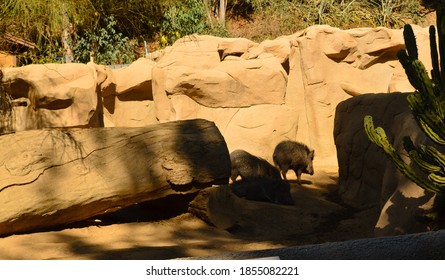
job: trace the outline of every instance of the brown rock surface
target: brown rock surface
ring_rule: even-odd
[[[18,131],[48,127],[87,127],[89,124],[97,107],[98,102],[96,92],[96,70],[87,65],[71,63],[73,64],[58,64],[30,65],[18,68],[6,68],[2,69],[4,76],[3,82],[7,91],[9,92],[16,106],[14,111],[15,119],[13,123],[13,130]]]
[[[171,194],[195,192],[201,187],[218,182],[227,182],[230,175],[230,159],[226,144],[220,133],[213,123],[205,120],[194,120],[167,123],[139,128],[119,128],[52,130],[35,130],[0,136],[0,145],[3,149],[0,160],[0,235],[4,235],[35,230],[82,220],[100,214],[112,211],[144,201],[157,199]]]
[[[115,213],[97,217],[95,221],[60,230],[12,236],[0,238],[0,259],[149,259],[167,259],[185,257],[209,256],[223,253],[286,247],[296,245],[320,243],[370,237],[376,217],[374,213],[368,211],[356,212],[343,208],[328,197],[335,191],[336,185],[335,175],[321,172],[313,177],[303,177],[303,186],[299,187],[293,184],[291,192],[296,204],[295,206],[284,206],[239,199],[237,217],[240,224],[230,232],[209,225],[190,214],[177,214],[154,220],[149,216],[157,209],[146,205],[131,215]],[[164,206],[164,212],[169,208]]]
[[[274,146],[283,139],[300,140],[316,150],[315,167],[333,170],[337,168],[336,151],[332,134],[334,126],[335,109],[338,103],[352,96],[368,93],[400,91],[405,92],[412,90],[395,53],[404,46],[401,30],[382,28],[360,28],[344,30],[319,24],[293,34],[262,42],[258,44],[243,38],[223,38],[195,35],[185,37],[151,57],[157,60],[141,59],[124,69],[113,70],[97,65],[81,66],[67,65],[6,68],[4,81],[21,81],[22,87],[17,83],[10,89],[17,99],[24,97],[29,99],[30,92],[40,100],[53,100],[54,92],[64,92],[68,97],[61,96],[54,104],[66,104],[63,100],[72,99],[75,105],[63,110],[32,110],[33,106],[16,107],[16,127],[21,130],[30,128],[64,126],[124,126],[136,127],[165,121],[189,119],[198,117],[214,121],[226,139],[230,150],[247,148],[245,142],[250,142],[250,148],[266,159],[270,159]],[[419,27],[414,27],[419,47],[419,56],[429,69],[428,31]],[[78,76],[59,75],[65,80],[51,80],[54,74],[72,71],[73,67],[83,67]],[[88,80],[88,97],[70,98],[70,94],[83,94]],[[101,96],[98,106],[86,100],[97,100],[97,96]],[[50,88],[48,97],[44,97],[47,92],[43,88]],[[17,100],[17,104],[33,103]],[[46,71],[52,67],[57,71]],[[69,87],[79,89],[67,91]],[[240,116],[248,117],[241,121]]]
[[[357,208],[367,208],[377,206],[381,211],[375,230],[376,235],[392,235],[430,231],[429,224],[421,223],[418,218],[431,210],[434,195],[424,190],[401,174],[383,152],[369,141],[363,129],[363,120],[365,115],[372,115],[375,125],[384,128],[389,140],[406,162],[411,163],[403,148],[403,137],[410,136],[414,143],[432,145],[432,143],[420,129],[409,109],[406,99],[407,94],[396,93],[392,94],[372,94],[355,97],[338,104],[336,115],[334,137],[336,142],[339,165],[339,194],[344,202]]]

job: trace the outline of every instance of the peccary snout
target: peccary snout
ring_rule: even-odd
[[[312,175],[314,174],[313,162],[314,156],[314,150],[309,149],[305,144],[293,141],[287,140],[279,143],[276,147],[273,154],[273,160],[276,167],[280,170],[282,175],[286,181],[287,179],[286,175],[289,169],[294,170],[297,177],[298,182],[301,186],[301,174],[304,173]]]

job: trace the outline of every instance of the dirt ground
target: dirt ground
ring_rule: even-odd
[[[229,252],[268,249],[372,237],[374,224],[378,216],[376,209],[358,210],[342,205],[337,195],[337,174],[333,172],[319,172],[313,176],[303,176],[302,187],[292,180],[291,194],[295,202],[294,207],[262,202],[249,201],[236,197],[236,210],[237,224],[228,229],[218,228],[207,223],[188,212],[184,212],[179,205],[175,211],[167,211],[161,206],[140,206],[71,226],[67,228],[44,232],[16,235],[0,238],[0,259],[166,259],[190,257],[209,256]]]

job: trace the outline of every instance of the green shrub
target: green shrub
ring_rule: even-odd
[[[204,33],[210,26],[207,18],[205,6],[203,0],[186,0],[182,2],[168,7],[163,14],[163,18],[164,18],[160,33],[160,45],[163,46],[170,45],[183,36],[198,33]]]
[[[133,62],[135,59],[135,54],[134,50],[136,43],[123,35],[115,31],[116,22],[113,16],[109,16],[104,21],[103,27],[96,29],[92,32],[86,32],[78,39],[77,43],[74,47],[73,50],[76,62],[86,63],[90,61],[91,54],[92,56],[93,54],[95,63],[108,65],[113,64],[127,64]]]

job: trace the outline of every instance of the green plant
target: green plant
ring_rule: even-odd
[[[203,33],[210,27],[206,12],[206,8],[203,1],[197,0],[186,0],[181,3],[169,7],[164,11],[163,16],[164,18],[160,33],[160,45],[163,46],[170,45],[183,36],[198,33]]]
[[[73,48],[75,59],[75,61],[85,63],[89,61],[91,57],[94,57],[94,62],[98,64],[121,64],[130,63],[135,60],[135,54],[134,50],[136,43],[115,30],[116,22],[113,16],[106,17],[100,27],[96,29],[91,33],[87,31],[79,38],[77,43]]]
[[[412,26],[406,25],[404,29],[404,35],[406,50],[398,51],[398,58],[404,68],[410,82],[415,89],[414,93],[408,95],[407,100],[413,114],[422,131],[434,142],[440,146],[445,146],[445,61],[438,58],[445,58],[445,10],[443,1],[437,8],[437,18],[439,43],[437,47],[435,27],[430,26],[430,43],[432,66],[431,79],[423,64],[418,58],[418,51]],[[445,155],[434,146],[422,145],[415,145],[409,136],[405,136],[403,140],[404,147],[412,164],[416,166],[421,172],[417,171],[405,162],[390,143],[382,127],[375,128],[371,115],[364,118],[364,127],[370,141],[382,149],[401,172],[418,185],[426,190],[436,194],[436,209],[432,212],[436,218],[443,215],[445,188]]]
[[[80,26],[90,26],[93,12],[91,1],[85,0],[36,0],[32,1],[24,0],[2,0],[0,3],[0,30],[4,30],[17,37],[25,39],[35,44],[36,48],[29,48],[25,53],[19,44],[11,44],[3,49],[15,54],[20,54],[19,60],[20,64],[55,62],[60,58],[70,56],[71,52],[68,42],[76,29]]]

